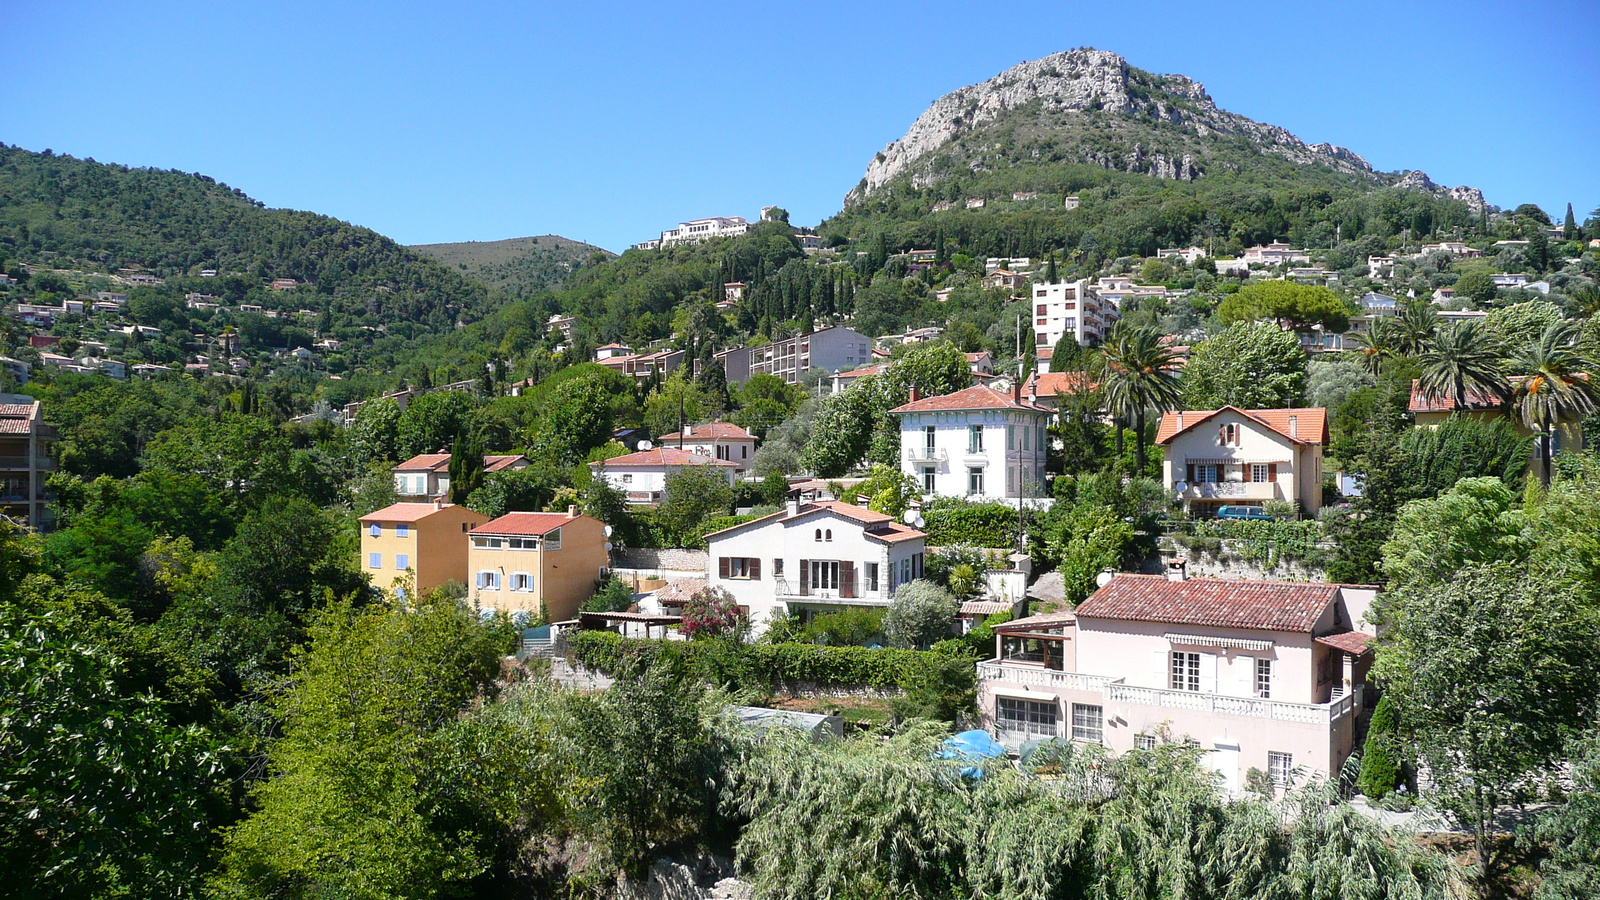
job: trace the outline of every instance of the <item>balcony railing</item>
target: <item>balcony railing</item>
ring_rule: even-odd
[[[1276,482],[1218,482],[1216,483],[1190,483],[1181,496],[1185,500],[1202,499],[1272,500],[1284,498]]]
[[[947,452],[943,448],[920,446],[905,447],[905,456],[907,460],[914,463],[923,462],[941,462],[947,459]]]
[[[25,456],[0,456],[0,470],[25,470],[29,468],[29,458]],[[51,471],[55,469],[53,461],[45,457],[35,457],[33,468],[43,471]]]
[[[980,681],[994,681],[1039,687],[1099,692],[1107,702],[1301,723],[1329,725],[1353,714],[1355,707],[1354,694],[1348,694],[1324,704],[1306,704],[1258,698],[1231,697],[1217,694],[1142,687],[1129,685],[1121,679],[1070,672],[1058,672],[1037,667],[1008,664],[1000,660],[989,660],[976,665]]]

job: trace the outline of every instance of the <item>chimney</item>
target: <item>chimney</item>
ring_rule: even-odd
[[[1176,412],[1176,425],[1179,430],[1182,430],[1184,426],[1184,412],[1180,410]]]
[[[579,516],[579,507],[576,505],[569,505],[567,509],[567,514],[568,518],[575,518]]]
[[[1021,395],[1022,387],[1020,379],[1012,382],[1011,391],[1012,403],[1021,405]]]
[[[1180,558],[1176,558],[1167,562],[1167,580],[1174,582],[1182,582],[1186,581],[1186,561]]]
[[[1298,421],[1297,416],[1291,414],[1288,418],[1288,426],[1289,436],[1294,439],[1297,439],[1298,435]]]
[[[919,389],[914,386],[910,388],[909,395],[909,402],[915,402],[921,399],[921,395]]]
[[[686,424],[682,426],[681,432],[683,436],[686,437],[692,436],[692,432],[693,426]]]
[[[787,509],[787,517],[793,517],[798,516],[800,512],[801,501],[797,498],[786,501]]]

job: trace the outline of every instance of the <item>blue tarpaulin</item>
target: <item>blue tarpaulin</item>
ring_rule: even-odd
[[[989,734],[981,730],[968,730],[945,740],[943,748],[938,754],[939,758],[975,763],[981,763],[984,759],[1000,758],[1006,755],[1006,749],[991,738]],[[982,773],[981,766],[973,765],[962,768],[961,775],[970,778],[980,778]]]

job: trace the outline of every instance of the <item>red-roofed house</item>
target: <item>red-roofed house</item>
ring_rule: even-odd
[[[1176,411],[1163,414],[1155,442],[1164,449],[1164,481],[1194,516],[1213,515],[1219,505],[1261,506],[1268,500],[1295,501],[1308,516],[1316,513],[1322,505],[1322,456],[1329,437],[1324,408],[1244,410],[1230,406],[1208,411]]]
[[[593,594],[597,581],[608,572],[605,524],[570,507],[566,513],[512,512],[472,529],[467,556],[472,601],[480,608],[529,613],[552,622],[576,618],[581,603]]]
[[[887,606],[897,586],[923,575],[924,534],[884,514],[838,501],[811,503],[790,500],[782,511],[708,535],[710,565],[708,583],[725,589],[748,610],[753,627],[761,631],[775,618],[798,613],[802,618],[851,606]]]
[[[398,589],[397,583],[409,572],[414,573],[414,588],[419,591],[427,591],[453,580],[464,585],[468,582],[467,531],[488,521],[490,517],[461,506],[431,502],[400,502],[361,517],[361,564],[377,588]]]
[[[1418,427],[1436,427],[1442,424],[1452,415],[1457,414],[1483,421],[1490,421],[1507,415],[1505,406],[1497,397],[1477,392],[1467,392],[1465,409],[1458,409],[1453,397],[1430,398],[1421,391],[1418,382],[1413,380],[1409,406]],[[1558,423],[1552,434],[1552,458],[1564,451],[1581,451],[1584,447],[1582,422],[1580,418],[1568,418]],[[1542,464],[1543,440],[1535,440],[1532,444],[1529,461],[1530,471],[1537,471]],[[1511,416],[1510,420],[1520,435],[1526,437],[1538,433],[1527,428],[1519,417]],[[1522,376],[1512,376],[1509,387],[1513,388],[1522,380]]]
[[[903,472],[918,480],[927,495],[1012,501],[1045,495],[1046,428],[1051,410],[1023,400],[1019,385],[1008,393],[980,385],[942,396],[921,398],[914,389],[909,402],[889,411],[900,419]]]
[[[1030,376],[1024,388],[1023,394],[1031,403],[1057,411],[1061,408],[1058,395],[1064,394],[1069,395],[1092,391],[1098,387],[1098,383],[1089,378],[1085,373],[1068,371],[1036,373]]]
[[[986,722],[1006,744],[1048,737],[1103,744],[1117,751],[1151,747],[1162,738],[1197,740],[1231,791],[1242,789],[1248,769],[1259,769],[1284,785],[1296,766],[1324,776],[1336,773],[1354,748],[1356,721],[1363,711],[1373,629],[1363,619],[1378,589],[1352,585],[1187,578],[1180,560],[1167,576],[1115,574],[1073,612],[1034,617],[997,626],[997,658],[979,664],[980,703]]]
[[[656,504],[665,500],[666,480],[671,475],[688,467],[713,466],[725,475],[729,484],[733,483],[737,467],[734,462],[671,447],[658,447],[589,464],[596,475],[603,478],[616,489],[627,493],[628,502],[638,504]]]
[[[660,447],[678,449],[734,463],[736,475],[743,475],[749,466],[755,450],[757,439],[742,427],[727,422],[714,422],[696,426],[685,426],[681,433],[661,436],[657,442]]]
[[[403,499],[433,499],[448,496],[450,481],[449,471],[450,453],[436,453],[418,455],[392,468],[396,495]],[[520,455],[485,455],[484,460],[485,474],[503,471],[524,469],[530,464],[527,458]]]

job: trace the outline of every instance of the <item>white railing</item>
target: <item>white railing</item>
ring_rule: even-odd
[[[978,678],[985,681],[1002,681],[1017,684],[1087,691],[1100,691],[1115,680],[1108,677],[1046,669],[1035,666],[1019,665],[994,660],[978,663]]]
[[[905,456],[909,462],[941,462],[947,458],[947,451],[941,448],[921,446],[913,446],[905,448]]]
[[[1183,499],[1213,499],[1218,498],[1262,500],[1282,499],[1276,482],[1220,482],[1218,483],[1191,483],[1183,494]]]

